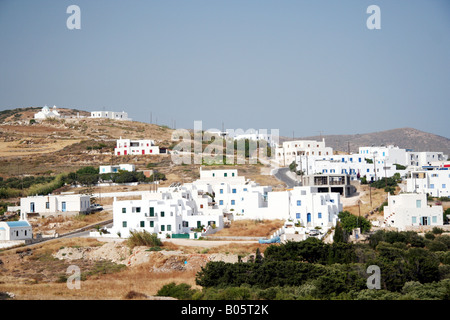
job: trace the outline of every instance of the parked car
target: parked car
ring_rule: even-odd
[[[103,207],[99,204],[92,204],[90,207],[90,211],[93,212],[99,211],[103,210]]]

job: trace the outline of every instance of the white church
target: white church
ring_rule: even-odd
[[[47,106],[44,106],[41,111],[40,111],[36,113],[35,112],[34,119],[39,120],[41,120],[49,118],[60,118],[61,116],[57,110],[56,106],[52,106],[54,107],[51,109]]]

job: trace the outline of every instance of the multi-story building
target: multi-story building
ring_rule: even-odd
[[[385,158],[369,158],[361,154],[352,154],[350,155],[314,156],[297,156],[296,160],[297,170],[301,170],[305,175],[318,174],[344,174],[349,175],[350,180],[356,180],[365,176],[368,181],[374,181],[387,177],[391,177],[396,173],[398,173],[402,176],[406,175],[407,169],[398,169],[396,164]]]
[[[330,193],[331,192],[338,192],[341,196],[346,197],[350,196],[356,192],[356,187],[350,184],[350,176],[346,174],[318,174],[316,175],[306,175],[302,176],[302,186],[312,186],[317,187],[317,191],[320,192]]]
[[[421,193],[428,194],[435,197],[450,197],[450,171],[448,167],[442,167],[429,170],[418,170],[412,171],[410,175],[407,180],[406,189],[407,192]]]
[[[239,175],[236,169],[226,170],[200,170],[200,179],[190,183],[172,187],[159,188],[157,192],[150,192],[142,196],[142,200],[114,201],[114,226],[110,232],[114,234],[120,232],[121,236],[129,235],[129,230],[145,230],[156,233],[163,237],[168,233],[172,234],[190,233],[192,228],[213,225],[217,228],[223,227],[224,219],[278,219],[295,221],[308,228],[320,227],[326,229],[335,225],[342,207],[339,193],[319,193],[317,187],[296,187],[289,191],[273,192],[270,186],[262,186]]]
[[[395,196],[388,195],[388,205],[384,207],[384,225],[397,228],[401,231],[422,226],[443,226],[443,206],[429,206],[427,203],[427,198],[426,194],[403,193]]]
[[[448,156],[443,154],[443,152],[415,152],[411,151],[407,153],[407,165],[410,166],[422,167],[427,166],[431,166],[433,162],[439,162],[446,161],[448,157]]]
[[[321,141],[307,140],[303,140],[289,141],[283,142],[282,146],[275,148],[275,159],[277,163],[281,166],[288,166],[294,161],[295,161],[297,156],[329,156],[333,155],[333,148],[325,146],[325,138]]]
[[[121,138],[117,140],[115,149],[114,151],[117,156],[124,155],[143,155],[156,154],[160,154],[159,146],[156,146],[154,140],[141,140],[123,139]]]

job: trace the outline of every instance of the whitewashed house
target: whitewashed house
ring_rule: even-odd
[[[27,240],[32,239],[32,227],[27,220],[21,220],[17,221],[11,221],[3,222],[5,221],[0,222],[0,241],[8,241],[23,240]]]
[[[326,147],[325,142],[325,138],[321,141],[307,140],[285,141],[281,146],[275,148],[275,161],[281,166],[288,166],[294,161],[295,161],[297,156],[305,155],[306,156],[329,156],[333,155],[333,149],[330,147]]]
[[[301,170],[305,175],[318,174],[344,174],[349,175],[352,181],[360,178],[366,176],[367,181],[372,181],[379,180],[386,177],[392,177],[395,173],[399,173],[401,176],[405,176],[408,170],[404,169],[397,169],[396,164],[387,158],[369,158],[364,155],[366,154],[351,154],[349,155],[313,156],[308,156],[304,155],[296,157],[297,170]]]
[[[48,106],[44,106],[41,111],[38,112],[34,114],[34,119],[38,120],[42,120],[50,118],[60,118],[61,116],[57,110],[55,105],[50,111],[50,108]]]
[[[55,216],[62,215],[72,215],[90,213],[90,195],[72,194],[74,195],[63,195],[29,196],[25,198],[21,198],[20,201],[21,213],[29,214],[30,213],[37,213],[42,216],[46,216],[51,215]]]
[[[439,162],[446,161],[448,157],[447,155],[443,154],[443,152],[415,152],[411,151],[407,153],[407,165],[410,166],[422,167],[431,166],[435,162]]]
[[[231,129],[227,129],[226,133],[227,137],[233,138],[233,140],[243,140],[260,141],[264,141],[269,146],[273,147],[277,145],[279,141],[279,136],[277,130],[272,130],[271,133],[268,133],[267,130],[261,130],[249,129],[245,131],[239,129],[235,130]]]
[[[156,146],[154,140],[141,140],[123,139],[121,138],[117,140],[116,145],[114,152],[116,156],[125,155],[143,155],[156,154],[160,154],[160,150],[159,146]]]
[[[338,214],[342,209],[339,193],[319,193],[316,187],[296,187],[291,190],[279,192],[273,192],[270,186],[262,186],[239,175],[237,169],[213,170],[200,170],[200,179],[191,183],[175,186],[160,188],[156,191],[143,194],[141,200],[114,201],[113,207],[114,223],[113,227],[108,230],[112,236],[119,234],[123,237],[128,237],[131,230],[145,230],[151,233],[157,233],[159,237],[164,238],[168,235],[172,237],[179,237],[183,234],[193,234],[192,229],[203,227],[207,230],[211,230],[213,226],[219,231],[223,226],[225,219],[278,219],[295,221],[308,228],[319,227],[325,229],[332,227],[336,224]]]
[[[429,194],[434,197],[450,197],[450,169],[447,167],[443,167],[441,168],[436,168],[432,170],[415,170],[411,172],[410,176],[407,180],[406,189],[407,192],[411,192]]]
[[[384,207],[384,225],[386,226],[398,228],[399,232],[416,227],[427,226],[438,227],[443,225],[443,206],[429,206],[427,203],[427,198],[426,194],[403,193],[395,196],[388,194],[388,205]]]
[[[109,165],[99,166],[99,172],[100,174],[109,173],[117,173],[120,171],[125,171],[134,172],[135,170],[135,165],[133,164],[120,164],[118,165]]]
[[[195,210],[189,200],[181,198],[173,198],[168,194],[158,193],[160,194],[153,194],[161,199],[147,199],[144,195],[141,200],[134,200],[114,201],[113,206],[113,216],[114,222],[112,228],[108,230],[112,236],[119,235],[122,237],[127,237],[131,235],[130,231],[146,231],[150,233],[157,233],[159,238],[174,237],[185,234],[196,233],[191,229],[201,228],[201,233],[208,226],[216,228],[219,230],[223,227],[223,217],[221,214],[215,215],[204,215],[200,212],[194,213]]]
[[[110,111],[92,111],[91,114],[90,118],[103,119],[123,120],[131,121],[133,119],[129,118],[128,117],[128,113],[123,111],[122,112]]]

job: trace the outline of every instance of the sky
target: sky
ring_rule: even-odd
[[[0,0],[0,110],[24,107],[53,106],[91,111],[100,110],[126,111],[133,120],[192,130],[195,121],[202,121],[202,128],[253,129],[279,130],[280,135],[301,137],[322,135],[367,133],[405,127],[410,127],[450,138],[450,0],[399,0],[393,1],[371,0],[294,0],[114,0]],[[66,10],[71,4],[80,7],[80,29],[68,29],[67,22],[73,13]],[[371,4],[380,7],[380,29],[369,29],[366,22],[372,18],[373,11],[366,11]]]

